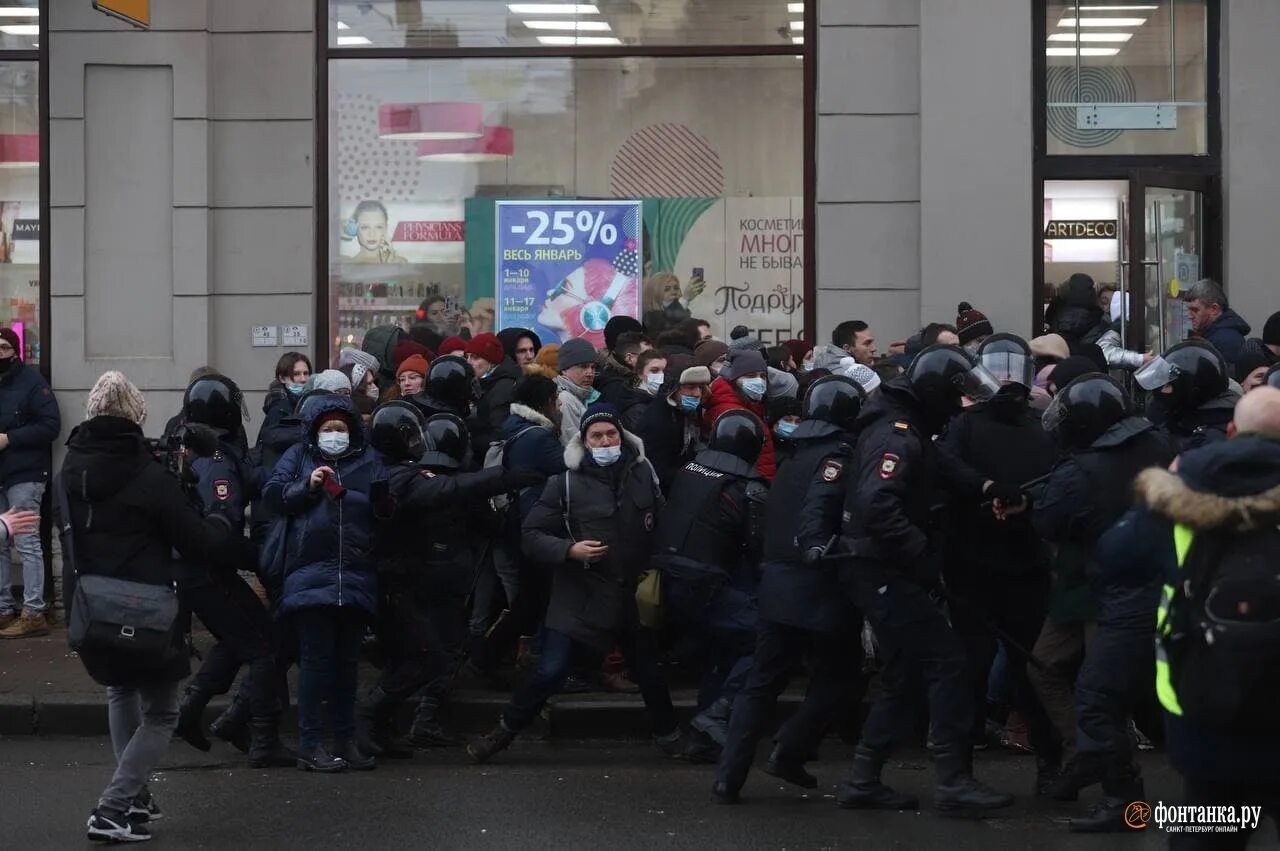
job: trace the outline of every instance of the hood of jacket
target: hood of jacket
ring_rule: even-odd
[[[765,481],[754,465],[730,453],[718,450],[705,449],[697,453],[695,462],[705,467],[728,474],[744,478]]]
[[[592,393],[596,392],[594,387],[583,388],[562,374],[555,377],[555,381],[558,388],[562,391],[569,393],[581,401],[585,402]]]
[[[847,352],[841,348],[830,344],[821,344],[814,347],[813,352],[813,363],[814,369],[823,369],[834,371],[838,368],[842,359],[849,356]]]
[[[64,486],[85,502],[98,503],[111,499],[133,481],[140,469],[154,462],[140,427],[125,418],[99,416],[84,422],[73,431],[67,441],[68,453],[62,469]]]
[[[271,408],[281,400],[288,396],[288,392],[280,381],[273,379],[268,388],[263,403],[262,410],[264,414],[269,413]]]
[[[563,457],[565,465],[569,470],[580,470],[585,460],[586,450],[580,434],[575,434],[565,448]],[[624,445],[631,450],[637,460],[646,460],[643,441],[636,435],[624,429],[622,435]]]
[[[344,458],[362,452],[365,447],[365,433],[360,416],[350,398],[346,396],[331,395],[324,398],[323,402],[315,406],[303,424],[308,447],[316,447],[317,429],[325,414],[337,411],[349,415],[348,424],[350,431],[350,447]]]
[[[495,384],[502,380],[518,381],[522,375],[521,369],[509,358],[505,358],[497,364],[489,375],[479,379],[482,390],[486,392],[492,388]]]
[[[1238,331],[1241,335],[1246,336],[1251,332],[1251,327],[1234,309],[1227,307],[1219,318],[1204,330],[1206,336],[1221,330],[1229,330]]]
[[[514,424],[516,431],[530,424],[544,427],[555,431],[556,427],[549,418],[529,407],[520,403],[512,403],[509,410],[508,425],[513,417],[526,422],[524,424],[518,423]],[[504,436],[509,437],[514,436],[514,431],[509,434],[505,434],[509,429],[505,423],[504,425]]]
[[[1181,456],[1176,474],[1160,468],[1150,468],[1138,476],[1135,487],[1138,499],[1150,509],[1179,523],[1198,529],[1222,528],[1243,531],[1255,528],[1262,523],[1275,523],[1280,517],[1280,440],[1244,434],[1231,440],[1209,445]]]

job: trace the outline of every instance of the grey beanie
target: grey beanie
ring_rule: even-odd
[[[757,372],[766,373],[767,365],[764,358],[758,351],[746,349],[732,349],[729,353],[728,363],[721,372],[720,376],[732,381],[744,375]]]
[[[352,388],[351,382],[344,373],[334,369],[327,369],[313,376],[312,383],[314,389],[324,390],[332,393],[351,392]]]
[[[580,338],[574,338],[562,343],[558,353],[558,369],[562,372],[572,367],[595,362],[596,356],[596,350],[587,340]]]

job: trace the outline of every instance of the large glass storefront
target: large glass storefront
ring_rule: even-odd
[[[41,208],[41,125],[39,64],[40,12],[38,0],[8,1],[0,10],[0,326],[14,328],[22,344],[22,356],[27,363],[42,365],[46,360],[42,342]]]
[[[1148,3],[1114,3],[1103,0],[1041,1],[1038,7],[1037,41],[1044,46],[1043,67],[1037,72],[1041,118],[1036,135],[1036,166],[1041,194],[1035,213],[1044,238],[1038,253],[1038,310],[1046,310],[1060,286],[1074,273],[1088,274],[1096,283],[1102,310],[1124,319],[1120,330],[1129,348],[1161,350],[1187,337],[1190,327],[1181,293],[1202,276],[1220,278],[1222,234],[1220,180],[1220,138],[1217,78],[1218,4],[1204,0],[1160,0]],[[1036,331],[1044,327],[1038,314]]]
[[[642,9],[634,3],[360,3],[331,0],[329,10],[327,177],[327,314],[330,350],[359,342],[372,326],[426,322],[443,335],[517,325],[535,328],[545,342],[583,335],[596,342],[608,317],[623,312],[656,328],[690,314],[710,321],[718,337],[743,324],[770,343],[799,334],[804,316],[805,145],[804,4],[739,0],[655,0]]]

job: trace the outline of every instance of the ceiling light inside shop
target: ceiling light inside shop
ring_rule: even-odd
[[[792,40],[793,44],[804,44],[804,36],[792,36]]]
[[[1085,5],[1080,7],[1080,11],[1153,11],[1160,8],[1156,5]]]
[[[338,20],[336,27],[339,31],[345,30],[349,30],[350,26],[344,22]]]
[[[614,37],[586,36],[538,36],[538,40],[541,44],[549,46],[605,46],[622,45],[621,39]]]
[[[1089,17],[1081,17],[1078,25],[1082,28],[1117,27],[1137,27],[1145,24],[1146,18],[1124,17],[1101,18]],[[1060,20],[1058,27],[1071,28],[1076,27],[1076,18],[1066,17]]]
[[[482,138],[463,140],[429,141],[419,142],[417,148],[418,160],[425,161],[468,163],[493,162],[506,160],[514,156],[514,134],[512,128],[504,126],[484,126]]]
[[[793,31],[802,31],[804,28],[804,20],[798,21],[790,21],[790,29]]]
[[[0,7],[0,17],[39,17],[39,11],[37,8],[27,7]]]
[[[1079,50],[1079,56],[1088,56],[1103,57],[1114,56],[1119,53],[1119,48],[1084,47]],[[1046,56],[1077,56],[1075,47],[1048,47],[1046,50]]]
[[[533,20],[523,22],[524,26],[530,29],[537,30],[589,31],[600,32],[607,32],[611,30],[610,24],[604,21],[549,21]]]
[[[1079,42],[1126,43],[1133,37],[1133,33],[1080,33]],[[1076,33],[1055,33],[1048,36],[1048,41],[1059,41],[1072,42],[1076,41]]]
[[[472,139],[482,138],[484,132],[483,107],[480,103],[464,102],[428,102],[424,103],[396,103],[380,104],[378,110],[379,139],[445,140]]]
[[[805,5],[803,2],[793,2],[788,4],[788,12],[792,14],[803,14]]]
[[[523,3],[519,4],[508,4],[508,9],[514,14],[579,14],[590,15],[599,14],[598,7],[592,4],[535,3]]]
[[[336,40],[338,46],[349,46],[368,45],[372,43],[370,39],[364,36],[338,36]]]
[[[12,35],[39,35],[39,24],[15,24],[13,25],[0,25],[0,32]]]

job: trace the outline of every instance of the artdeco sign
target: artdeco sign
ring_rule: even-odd
[[[1044,233],[1044,239],[1116,239],[1118,224],[1116,220],[1056,220],[1047,223]]]

